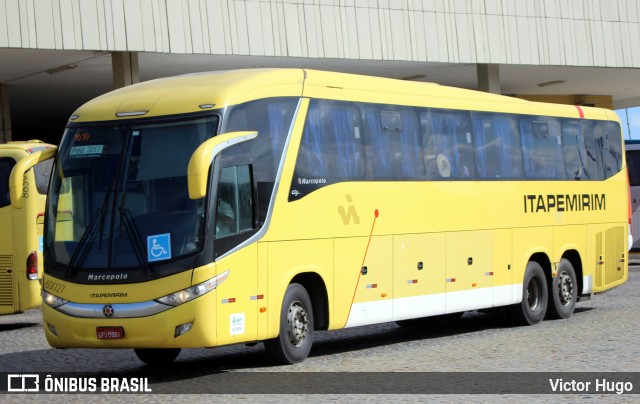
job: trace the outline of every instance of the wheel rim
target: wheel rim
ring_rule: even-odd
[[[287,331],[289,340],[294,347],[299,347],[306,339],[308,332],[308,314],[300,302],[296,301],[289,307],[287,318]]]
[[[542,298],[541,286],[537,278],[532,278],[529,282],[527,288],[527,300],[530,310],[534,311],[538,310],[541,306]]]
[[[559,276],[558,283],[558,290],[560,302],[563,306],[567,306],[571,304],[573,300],[574,285],[573,281],[571,277],[568,273],[563,271]]]

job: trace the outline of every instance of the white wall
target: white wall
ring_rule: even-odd
[[[0,48],[15,48],[212,54],[443,62],[621,67],[640,67],[640,1],[634,0],[225,0],[0,0]]]

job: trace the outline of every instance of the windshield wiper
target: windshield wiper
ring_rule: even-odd
[[[153,277],[157,275],[148,263],[144,247],[142,243],[140,234],[129,209],[122,206],[119,209],[121,217],[123,223],[128,236],[131,241],[134,253],[141,267],[143,267],[148,277]]]
[[[78,266],[82,264],[86,258],[93,244],[93,240],[87,241],[93,232],[95,225],[99,218],[103,217],[104,212],[104,208],[98,208],[93,215],[89,224],[86,228],[75,249],[70,259],[65,276],[72,277],[76,275]]]
[[[79,266],[83,264],[94,243],[93,238],[88,240],[92,235],[96,223],[100,218],[100,223],[99,232],[100,242],[102,242],[102,235],[104,228],[104,213],[106,210],[107,204],[114,186],[110,186],[107,190],[105,194],[102,206],[96,210],[78,243],[70,259],[68,267],[65,275],[72,278],[77,272]]]

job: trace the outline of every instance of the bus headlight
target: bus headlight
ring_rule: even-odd
[[[42,295],[43,301],[49,306],[53,308],[56,308],[65,304],[69,302],[66,300],[49,293],[43,290]]]
[[[157,302],[172,306],[177,306],[192,300],[213,290],[228,277],[229,269],[223,273],[196,285],[173,293],[156,299]]]

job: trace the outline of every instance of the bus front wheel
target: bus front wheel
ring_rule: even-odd
[[[181,350],[180,348],[176,348],[154,349],[147,348],[143,349],[134,349],[136,356],[144,363],[150,365],[166,365],[172,363],[178,356]]]
[[[278,337],[265,341],[264,345],[267,352],[272,359],[281,364],[291,364],[301,362],[308,356],[313,342],[314,326],[314,321],[311,301],[306,290],[301,284],[289,284],[284,297],[280,318],[280,328]]]
[[[569,260],[563,258],[560,262],[556,277],[551,280],[551,292],[552,298],[547,317],[553,319],[562,319],[570,317],[573,314],[577,300],[577,281],[575,271]]]
[[[521,325],[532,325],[538,323],[544,319],[547,310],[548,298],[548,291],[546,278],[542,267],[537,262],[531,261],[527,264],[523,284],[523,295],[521,303],[510,306],[509,314],[514,323]]]

